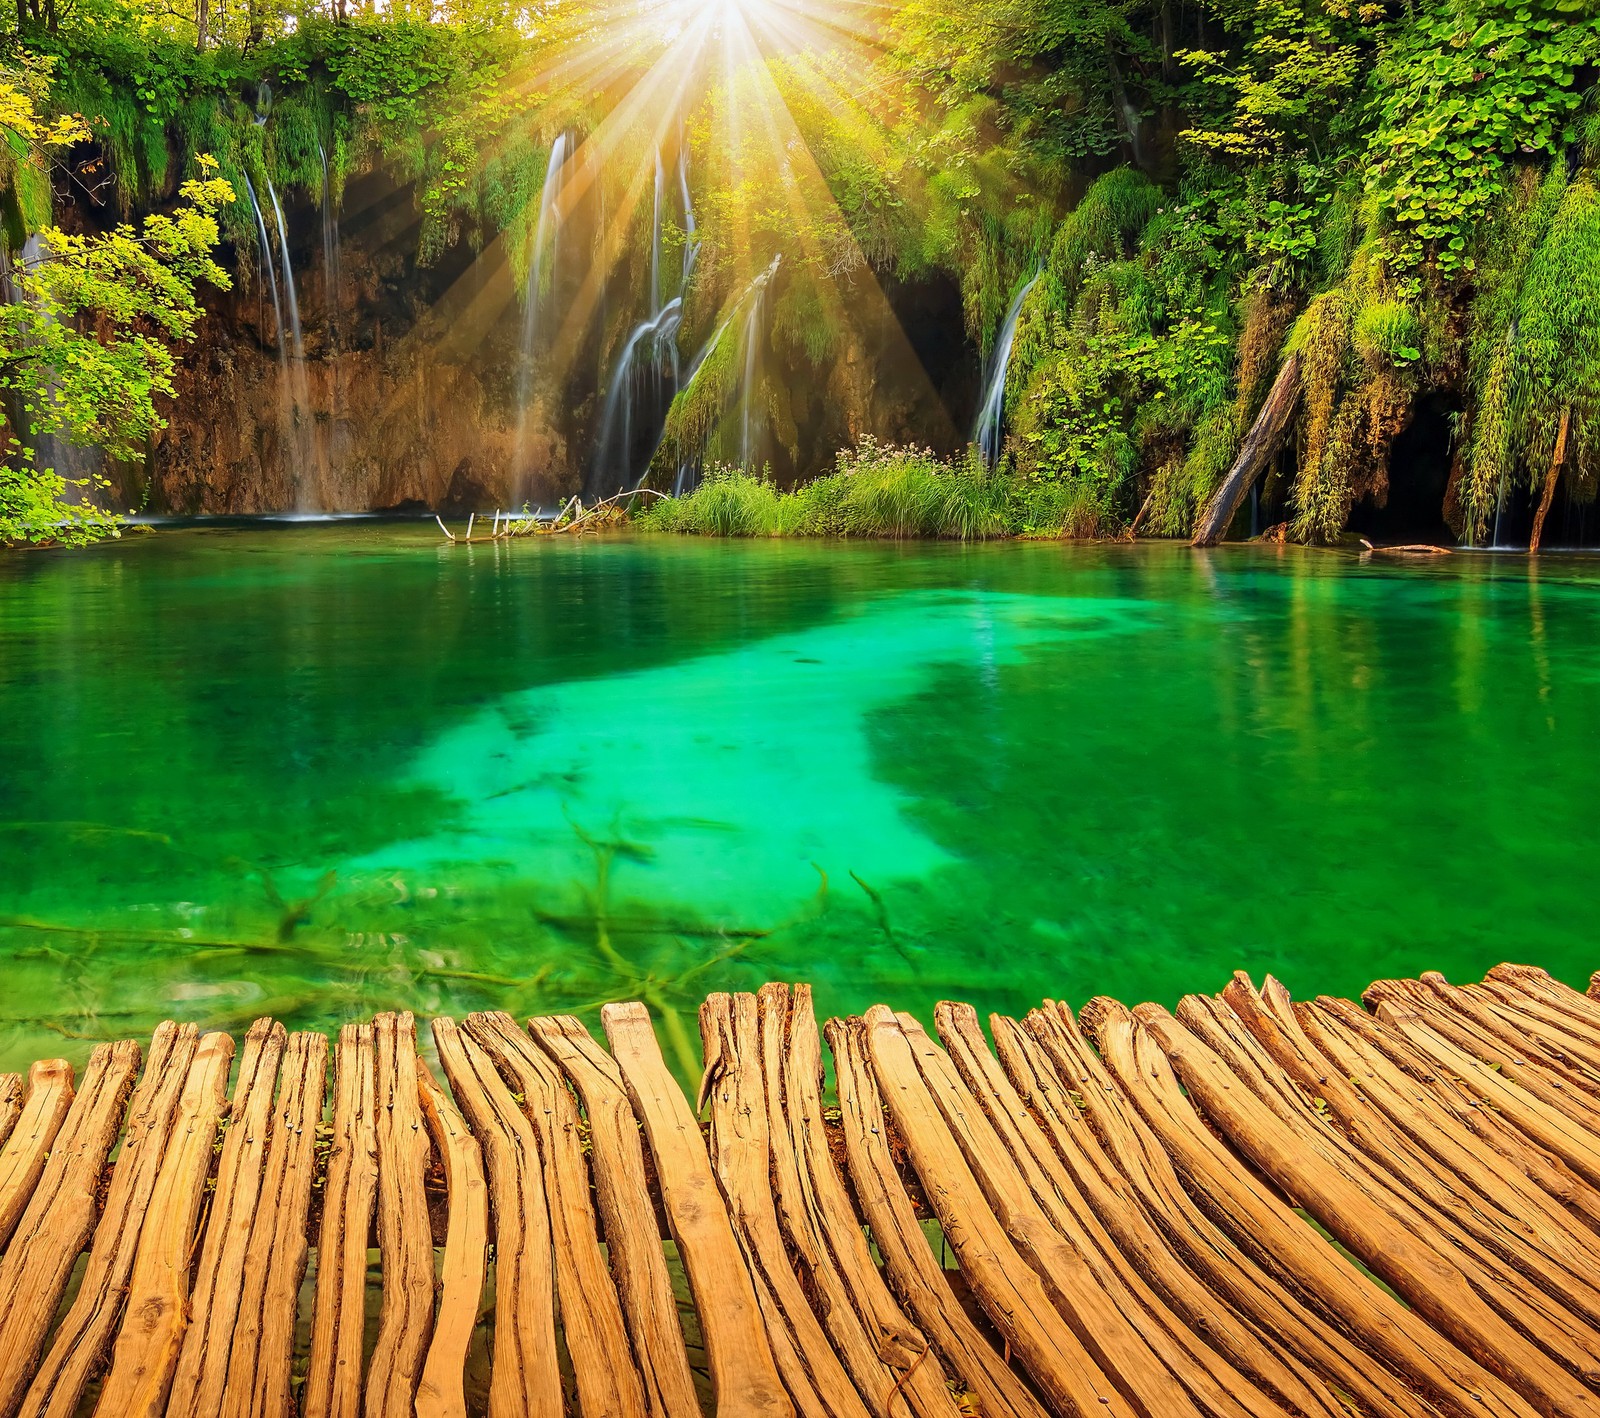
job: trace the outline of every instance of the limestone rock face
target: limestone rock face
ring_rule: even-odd
[[[559,361],[539,360],[527,380],[520,374],[522,313],[502,249],[456,242],[428,267],[417,263],[417,215],[411,192],[371,173],[347,189],[337,232],[338,279],[330,284],[322,214],[307,202],[286,203],[300,339],[297,358],[282,263],[273,251],[278,295],[255,251],[223,253],[235,276],[232,290],[201,292],[207,312],[182,357],[166,419],[144,466],[114,472],[111,505],[179,515],[408,510],[475,511],[557,503],[584,486],[612,358],[637,315],[623,291],[629,274],[619,272],[594,324]],[[873,299],[853,301],[832,357],[817,367],[768,331],[763,396],[770,428],[770,467],[785,484],[829,470],[837,451],[863,434],[950,449],[960,444],[962,423],[949,412],[967,398],[969,356],[958,323],[912,345],[901,325],[929,303],[928,291],[893,291],[887,300],[872,286]]]
[[[146,467],[124,478],[124,494],[159,513],[251,513],[300,510],[359,511],[409,507],[481,509],[554,500],[582,479],[570,453],[584,410],[533,383],[526,414],[519,411],[518,350],[520,315],[505,264],[451,248],[436,267],[417,266],[414,231],[400,202],[373,200],[379,210],[345,218],[339,235],[337,291],[330,289],[316,208],[292,208],[290,252],[301,324],[301,358],[287,327],[280,342],[270,280],[248,257],[230,292],[203,292],[207,313],[183,355],[174,398],[163,411],[169,426],[156,437]],[[282,266],[276,270],[282,324],[290,324]]]

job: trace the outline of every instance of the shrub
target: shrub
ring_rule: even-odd
[[[947,461],[925,448],[881,444],[868,438],[839,453],[835,471],[783,493],[766,477],[714,464],[698,487],[683,497],[656,501],[639,513],[639,525],[651,530],[703,535],[982,540],[1021,535],[1091,537],[1103,535],[1114,526],[1114,510],[1105,491],[1078,484],[1033,482],[988,467],[974,449]]]

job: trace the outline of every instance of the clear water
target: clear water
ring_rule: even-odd
[[[427,527],[349,524],[161,531],[87,553],[7,555],[0,569],[0,1067],[148,1031],[163,1016],[238,1029],[261,1012],[317,1027],[382,1008],[594,1012],[605,999],[645,998],[687,1073],[702,995],[772,979],[811,980],[827,1013],[885,1000],[926,1015],[943,996],[1017,1012],[1045,997],[1161,999],[1222,987],[1233,969],[1278,973],[1297,994],[1357,992],[1374,977],[1438,968],[1463,978],[1506,958],[1537,961],[1577,985],[1596,967],[1592,828],[1600,774],[1600,563],[1459,556],[1399,567],[1315,551],[1136,547],[757,544],[641,539],[445,548]]]

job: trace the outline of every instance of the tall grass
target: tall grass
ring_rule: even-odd
[[[925,449],[885,445],[866,439],[839,455],[835,471],[784,493],[763,475],[719,465],[709,467],[701,484],[685,497],[655,501],[640,513],[640,525],[653,530],[723,537],[838,537],[872,539],[948,539],[975,541],[1017,536],[1090,537],[1105,534],[1115,523],[1111,506],[1085,486],[1028,481],[990,468],[973,452],[946,462]]]

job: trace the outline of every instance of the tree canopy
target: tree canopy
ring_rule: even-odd
[[[1183,535],[1225,471],[1285,350],[1302,353],[1296,456],[1281,472],[1290,535],[1336,537],[1357,501],[1385,496],[1391,443],[1427,395],[1453,406],[1456,431],[1449,513],[1465,536],[1481,540],[1504,489],[1566,474],[1583,497],[1599,482],[1598,369],[1595,285],[1600,14],[1593,0],[1443,0],[1407,5],[1328,0],[899,0],[729,0],[720,8],[676,0],[363,4],[198,0],[186,11],[144,0],[18,0],[0,92],[0,181],[15,298],[0,314],[4,382],[36,429],[135,456],[170,385],[171,351],[194,327],[196,284],[225,282],[212,248],[258,240],[250,210],[227,199],[247,181],[335,203],[349,175],[379,165],[415,188],[421,260],[460,242],[499,251],[524,284],[552,139],[569,131],[606,159],[594,169],[610,214],[598,255],[623,268],[648,235],[654,154],[681,146],[699,225],[679,341],[694,349],[729,318],[743,285],[781,255],[773,327],[799,359],[825,363],[870,282],[947,279],[960,285],[967,336],[987,353],[1008,307],[1028,280],[1007,386],[1008,464],[1021,478],[1071,484],[1105,531],[1145,514],[1148,529]],[[48,221],[53,171],[56,201],[118,215],[71,236]],[[706,400],[729,382],[708,376],[679,398]],[[716,412],[683,407],[677,425],[701,429]]]

